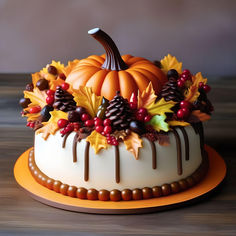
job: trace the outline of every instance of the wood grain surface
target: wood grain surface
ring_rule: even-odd
[[[20,108],[18,105],[18,101],[22,94],[25,84],[30,81],[30,76],[26,74],[0,74],[0,235],[95,235],[194,235],[236,235],[236,154],[235,150],[236,136],[236,83],[235,78],[225,78],[209,79],[212,89],[210,96],[215,106],[215,112],[211,120],[204,125],[205,129],[206,143],[216,149],[225,159],[228,169],[227,177],[224,183],[215,193],[198,203],[190,206],[173,210],[149,214],[137,215],[97,215],[78,213],[61,210],[44,205],[30,198],[16,183],[13,176],[13,167],[15,162],[19,155],[29,147],[33,146],[33,133],[30,129],[25,127],[25,121],[20,115]]]

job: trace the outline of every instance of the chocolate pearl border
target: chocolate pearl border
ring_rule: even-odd
[[[207,153],[204,149],[204,154],[202,158],[202,162],[198,168],[194,173],[187,177],[178,181],[168,184],[164,184],[161,186],[155,186],[151,188],[145,187],[141,189],[137,188],[132,190],[130,189],[119,190],[115,189],[110,191],[104,189],[100,190],[93,189],[78,188],[74,186],[71,186],[61,182],[61,181],[50,178],[40,171],[35,162],[34,155],[34,148],[29,152],[28,161],[28,166],[31,173],[34,179],[40,184],[49,189],[61,194],[71,197],[82,199],[92,200],[111,201],[121,201],[138,200],[154,198],[165,196],[179,192],[183,191],[195,185],[202,180],[205,176],[208,170],[209,163],[208,160]]]

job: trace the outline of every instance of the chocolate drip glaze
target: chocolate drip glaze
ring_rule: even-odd
[[[180,175],[182,175],[182,158],[181,145],[181,141],[178,133],[173,127],[173,133],[175,137],[176,141],[177,151],[177,173]]]
[[[157,168],[157,164],[156,157],[157,159],[156,154],[156,148],[155,143],[149,140],[150,146],[151,144],[152,156],[152,168],[155,169]]]
[[[115,146],[115,173],[116,183],[119,183],[120,181],[120,160],[119,147],[117,146]]]
[[[86,142],[85,150],[84,159],[84,180],[87,181],[88,181],[89,177],[89,151],[90,143],[88,142]]]
[[[106,52],[106,57],[103,65],[102,66],[103,69],[112,70],[118,71],[127,69],[128,67],[123,60],[121,56],[117,47],[114,42],[110,37],[110,36],[105,33],[105,32],[98,28],[91,29],[91,30],[87,32],[92,36],[99,42],[101,43],[104,48]]]
[[[189,160],[189,141],[187,133],[183,127],[179,127],[183,135],[185,144],[185,159],[186,161]]]
[[[77,133],[74,137],[73,142],[73,162],[77,162],[77,141],[78,135]]]
[[[65,148],[66,142],[66,141],[68,137],[71,133],[72,132],[69,132],[65,134],[63,138],[62,147],[63,148]]]

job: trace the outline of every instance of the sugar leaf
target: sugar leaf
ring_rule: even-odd
[[[47,95],[45,91],[40,91],[36,86],[33,91],[33,92],[28,91],[24,91],[24,96],[25,98],[29,98],[34,105],[39,105],[42,109],[46,104],[47,106],[46,99]]]
[[[189,89],[188,88],[185,94],[185,100],[191,103],[194,103],[192,102],[196,101],[200,94],[198,90],[198,87],[194,85],[191,85]]]
[[[40,72],[35,72],[37,73],[31,74],[32,80],[32,84],[33,82],[34,87],[36,87],[36,84],[39,79],[43,77],[40,75]]]
[[[202,82],[204,84],[208,83],[207,82],[207,78],[205,78],[203,77],[201,72],[198,72],[196,75],[192,76],[192,79],[193,85],[197,87],[198,88],[199,87],[199,83]]]
[[[138,91],[138,108],[145,107],[154,102],[155,102],[157,95],[156,97],[155,92],[154,90],[151,82],[150,82],[146,89],[141,93],[142,92]]]
[[[147,110],[149,114],[153,116],[158,114],[159,115],[164,115],[166,113],[172,113],[174,112],[170,109],[177,103],[173,101],[167,101],[167,102],[163,99],[165,98],[162,98],[156,102],[154,101],[151,103],[145,106],[145,107]]]
[[[134,155],[135,159],[138,159],[139,152],[139,148],[142,147],[142,139],[139,138],[139,135],[133,132],[131,132],[131,134],[125,138],[124,143],[126,147],[126,149],[132,153]]]
[[[155,130],[159,131],[158,132],[162,130],[166,132],[169,131],[169,126],[167,122],[165,122],[166,116],[164,115],[157,115],[153,116],[151,120],[147,123],[150,124]]]
[[[81,106],[85,108],[89,114],[93,117],[95,117],[97,113],[98,109],[98,108],[101,104],[102,100],[102,96],[98,96],[94,93],[93,93],[91,88],[87,87],[80,86],[80,88],[73,93],[74,99],[76,103],[77,106]]]
[[[90,143],[90,144],[94,149],[96,155],[100,150],[104,148],[105,148],[106,150],[109,145],[108,145],[106,137],[105,137],[99,133],[95,130],[86,138],[86,141]]]
[[[166,73],[171,69],[175,69],[180,75],[182,72],[182,63],[177,60],[176,57],[173,56],[169,54],[163,58],[160,62],[161,62],[161,66],[164,73]]]
[[[199,110],[194,110],[192,113],[192,115],[197,117],[199,120],[203,122],[204,121],[206,121],[210,119],[211,117],[211,116],[207,114],[202,112]]]
[[[187,126],[191,125],[187,122],[181,121],[173,120],[168,122],[169,126]]]

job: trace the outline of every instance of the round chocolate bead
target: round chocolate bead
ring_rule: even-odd
[[[68,118],[69,122],[75,122],[80,121],[80,114],[76,111],[69,111],[68,114]]]
[[[192,177],[197,184],[201,179],[202,175],[202,173],[201,169],[199,169],[194,173],[193,172]]]
[[[84,107],[78,106],[80,107],[77,107],[75,111],[81,116],[82,114],[86,113],[86,109]]]
[[[165,184],[161,186],[163,195],[165,196],[170,194],[171,193],[171,189],[169,184]]]
[[[48,72],[49,73],[55,75],[57,75],[58,71],[57,73],[57,68],[51,65],[47,68]]]
[[[195,183],[194,179],[190,176],[186,179],[186,180],[189,187],[192,187]]]
[[[76,194],[77,198],[84,199],[88,198],[87,197],[87,189],[86,189],[82,187],[81,187],[77,189]]]
[[[90,200],[97,200],[98,198],[98,191],[95,189],[89,189],[87,192],[87,199]]]
[[[99,191],[98,194],[98,199],[102,201],[108,201],[110,198],[110,192],[106,190],[103,189]]]
[[[144,187],[142,190],[143,199],[147,199],[152,198],[153,194],[152,196],[152,189],[147,187]]]
[[[54,180],[50,178],[48,178],[46,182],[46,187],[49,189],[53,190],[53,188]]]
[[[188,185],[186,180],[184,179],[180,180],[178,182],[181,189],[182,190],[184,190],[188,188]]]
[[[168,79],[171,77],[175,78],[177,80],[179,76],[178,72],[174,69],[172,69],[168,71],[167,74]]]
[[[137,188],[132,191],[132,196],[133,200],[141,200],[142,198],[142,190],[141,189],[137,189]]]
[[[162,191],[161,187],[157,186],[156,186],[152,188],[152,191],[153,197],[158,197],[162,196]]]
[[[178,182],[174,182],[170,184],[171,190],[173,193],[176,193],[180,191],[181,189]]]
[[[60,193],[64,195],[67,195],[67,190],[68,192],[69,185],[65,184],[61,184],[60,189]]]
[[[67,195],[71,197],[76,197],[76,195],[77,187],[73,186],[69,186],[68,190],[67,191]]]
[[[41,111],[40,113],[42,117],[42,122],[46,122],[50,119],[51,115],[50,116],[50,111],[53,111],[54,108],[52,106],[48,105],[44,106],[44,107]]]
[[[20,104],[22,108],[24,108],[28,107],[28,106],[31,102],[29,98],[22,98],[19,100],[19,104]]]
[[[121,194],[122,198],[124,201],[128,201],[132,199],[132,191],[129,189],[125,189],[123,190],[122,190]]]
[[[25,90],[28,91],[32,92],[34,88],[34,85],[31,83],[30,83],[26,85]]]
[[[120,201],[121,199],[121,192],[119,190],[115,189],[111,191],[110,194],[110,200],[113,201]]]
[[[58,180],[54,181],[53,185],[53,189],[54,191],[59,193],[60,191],[60,186],[63,184],[59,181]]]
[[[48,81],[47,80],[43,78],[44,79],[39,79],[36,84],[36,88],[37,87],[40,89],[38,90],[42,90],[41,91],[49,88],[48,83]]]

